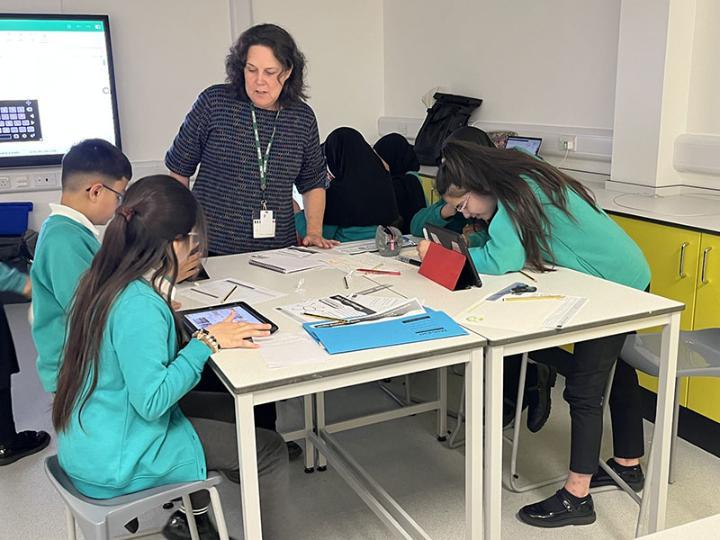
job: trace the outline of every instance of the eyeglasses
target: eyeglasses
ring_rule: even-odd
[[[463,201],[459,206],[456,206],[456,211],[461,213],[466,209],[471,193],[472,192],[468,192]]]
[[[122,204],[125,194],[124,192],[120,192],[102,183],[100,185],[101,187],[106,189],[115,194],[116,198],[117,198],[118,204]],[[90,192],[90,190],[95,186],[91,186],[85,189],[86,192]]]

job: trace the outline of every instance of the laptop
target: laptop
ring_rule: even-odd
[[[513,136],[507,137],[506,149],[521,148],[534,155],[538,155],[542,140],[542,138]]]

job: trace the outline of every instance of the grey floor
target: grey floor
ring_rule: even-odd
[[[451,450],[434,439],[435,418],[431,413],[412,417],[338,434],[339,441],[426,530],[433,539],[457,539],[463,537],[464,503],[464,449]],[[285,537],[297,539],[385,539],[394,537],[333,470],[306,475],[300,462],[291,465],[292,508],[289,512]],[[46,451],[0,469],[0,539],[33,539],[52,540],[65,538],[63,506],[45,479],[42,464],[44,457],[55,452],[54,442]],[[603,539],[632,538],[638,507],[621,491],[600,492],[594,496],[598,519],[594,525],[554,530],[534,529],[519,522],[514,515],[518,508],[554,493],[556,485],[521,494],[503,491],[503,537],[511,538]],[[720,498],[716,495],[720,481],[720,460],[681,440],[678,449],[677,482],[669,488],[667,526],[674,526],[720,512]],[[19,429],[50,429],[49,415],[50,399],[41,389],[33,367],[35,352],[29,335],[26,306],[7,306],[22,370],[13,383],[16,422]],[[561,474],[567,463],[569,435],[567,409],[561,398],[560,388],[555,388],[552,419],[540,433],[532,435],[525,431],[519,458],[521,469],[531,480]],[[333,392],[327,398],[329,420],[392,408],[395,404],[374,384]],[[231,534],[238,539],[242,538],[239,490],[236,485],[226,482],[221,487],[222,501]],[[282,428],[296,427],[300,418],[300,404],[294,399],[281,405]],[[142,531],[159,530],[169,513],[160,509],[141,518]],[[419,394],[432,383],[422,373],[413,384]],[[609,433],[603,449],[603,456],[610,456]],[[451,395],[455,394],[458,380],[451,376]],[[646,440],[651,436],[652,426],[647,424]]]

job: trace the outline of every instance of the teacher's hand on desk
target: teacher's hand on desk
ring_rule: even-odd
[[[417,248],[416,248],[420,259],[423,260],[428,250],[430,245],[430,241],[428,240],[422,240],[418,243]]]
[[[227,318],[221,322],[207,327],[206,330],[215,339],[222,349],[229,348],[257,348],[260,346],[247,339],[254,337],[265,337],[270,335],[270,324],[265,324],[238,322],[234,322],[236,314],[233,310]]]
[[[341,243],[335,240],[330,240],[323,238],[321,234],[312,234],[308,233],[302,241],[302,245],[307,247],[312,246],[319,247],[323,249],[329,249],[340,244]]]

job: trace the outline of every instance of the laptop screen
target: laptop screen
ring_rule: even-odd
[[[517,148],[521,148],[537,156],[542,142],[542,138],[527,137],[511,136],[507,138],[506,149]]]

